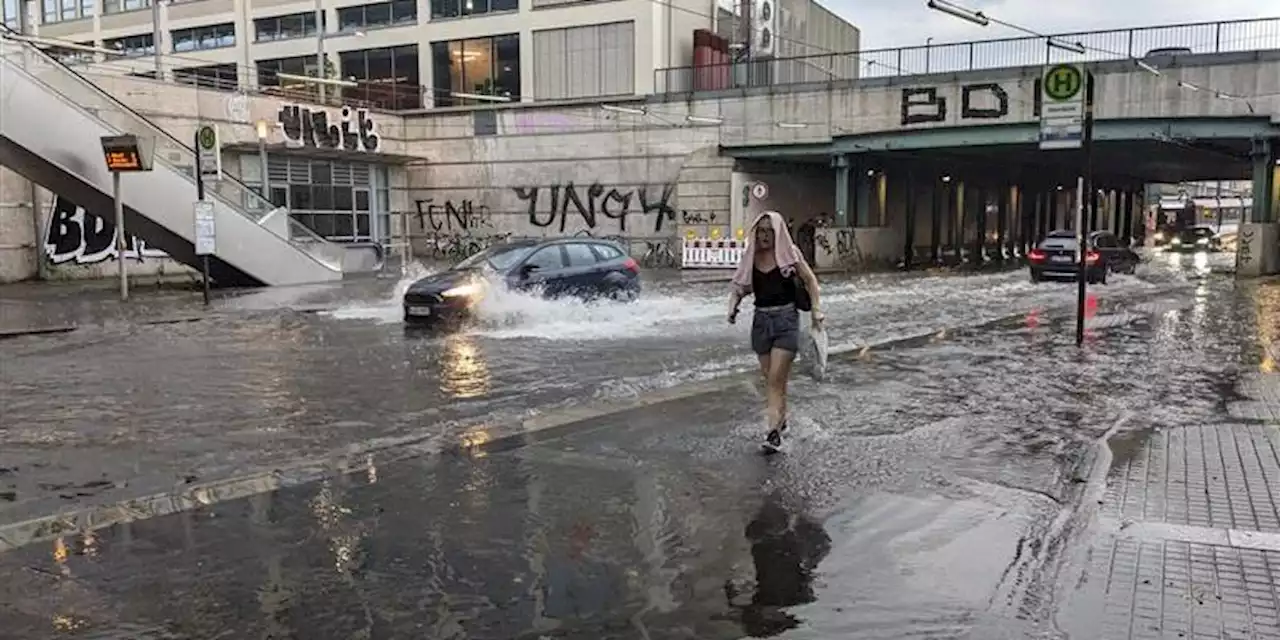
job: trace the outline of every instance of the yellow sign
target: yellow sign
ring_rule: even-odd
[[[719,239],[721,235],[721,231],[719,227],[713,227],[711,230],[711,235],[712,239]]]
[[[738,240],[744,239],[745,235],[745,231],[742,227],[735,230],[735,235]]]
[[[105,159],[107,167],[110,171],[138,171],[142,170],[142,165],[140,156],[136,149],[128,149],[126,150],[113,150],[105,152]]]
[[[697,235],[693,229],[689,229],[687,230],[686,231],[686,238],[693,240]]]

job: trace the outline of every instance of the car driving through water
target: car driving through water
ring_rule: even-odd
[[[422,324],[460,320],[470,316],[492,286],[498,285],[521,291],[536,291],[549,298],[573,297],[585,300],[604,299],[633,302],[642,291],[639,264],[614,242],[588,238],[567,239],[514,241],[493,246],[471,256],[448,269],[419,279],[408,287],[403,296],[404,319],[406,323]]]
[[[1182,230],[1171,237],[1168,242],[1167,250],[1177,252],[1198,252],[1217,251],[1221,250],[1221,240],[1217,235],[1212,227],[1206,226],[1196,226]]]
[[[1075,231],[1059,230],[1051,232],[1033,249],[1027,254],[1032,282],[1039,282],[1045,279],[1076,279],[1080,269],[1077,251],[1078,243]],[[1085,265],[1087,282],[1106,284],[1108,272],[1134,273],[1140,260],[1139,256],[1109,231],[1097,231],[1090,234],[1086,244]]]

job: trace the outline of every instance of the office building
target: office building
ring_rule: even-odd
[[[694,30],[732,34],[737,52],[756,59],[858,49],[858,30],[810,0],[780,0],[776,11],[771,0],[738,0],[738,5],[723,5],[730,0],[399,0],[365,3],[355,0],[162,0],[154,11],[150,0],[0,0],[5,25],[44,37],[121,52],[121,57],[67,49],[64,60],[139,74],[155,74],[157,45],[165,79],[187,80],[211,87],[261,89],[276,87],[313,92],[322,90],[293,76],[317,76],[323,60],[323,76],[351,84],[329,89],[389,109],[447,107],[491,101],[473,96],[497,96],[519,101],[576,99],[647,94],[679,88],[654,86],[661,69],[692,66]],[[20,16],[23,2],[29,7],[26,25]]]

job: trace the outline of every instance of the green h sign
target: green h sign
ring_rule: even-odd
[[[1067,101],[1077,98],[1084,86],[1084,78],[1082,72],[1078,66],[1062,64],[1051,67],[1046,71],[1042,81],[1045,96],[1056,101]]]

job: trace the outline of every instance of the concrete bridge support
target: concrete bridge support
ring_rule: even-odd
[[[1280,167],[1277,163],[1280,156],[1277,138],[1257,138],[1252,141],[1251,155],[1252,169],[1253,204],[1248,219],[1240,224],[1237,257],[1237,278],[1246,278],[1274,274],[1280,271],[1280,227],[1277,223],[1277,202],[1280,198],[1277,177]]]

